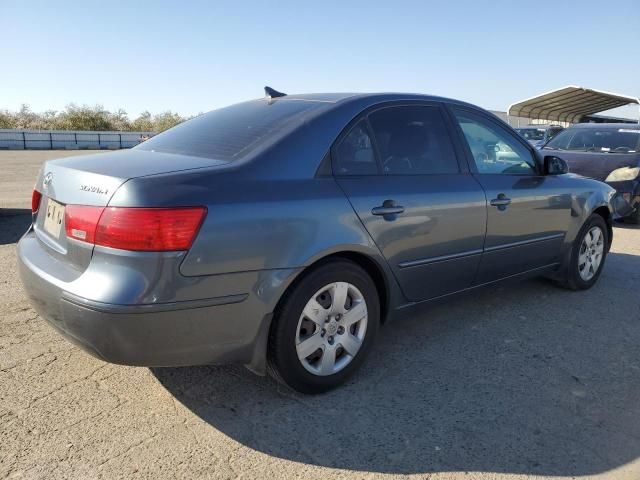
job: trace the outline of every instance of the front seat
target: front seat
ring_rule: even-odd
[[[390,139],[386,158],[383,158],[383,166],[385,173],[398,174],[408,174],[422,170],[421,162],[425,161],[425,156],[428,149],[428,143],[427,136],[422,126],[414,125],[409,125],[401,128],[392,133]]]

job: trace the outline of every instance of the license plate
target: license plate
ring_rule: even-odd
[[[44,230],[55,238],[59,237],[61,230],[65,212],[65,206],[48,198],[46,212],[46,217],[44,221]]]

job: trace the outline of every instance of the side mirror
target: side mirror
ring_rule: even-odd
[[[557,175],[564,174],[569,172],[568,164],[562,159],[556,156],[544,156],[544,173],[547,175]]]

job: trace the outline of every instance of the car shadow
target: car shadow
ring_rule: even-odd
[[[10,209],[2,208],[0,211],[0,245],[4,245],[16,243],[28,229],[31,224],[32,219],[31,210],[27,209]]]
[[[631,223],[627,221],[621,220],[619,220],[614,223],[614,227],[617,228],[633,230],[640,230],[640,225],[638,224]]]
[[[264,377],[257,377],[240,367],[155,368],[151,370],[163,386],[198,417],[241,444],[267,454],[297,462],[358,471],[405,474],[437,472],[472,471],[562,476],[590,475],[610,471],[640,457],[640,296],[636,293],[640,278],[640,256],[611,253],[599,284],[587,292],[569,292],[541,279],[484,290],[422,311],[383,326],[373,354],[347,385],[324,395],[303,396]]]

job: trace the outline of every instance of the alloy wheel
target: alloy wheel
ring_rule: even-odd
[[[604,234],[600,227],[594,226],[587,232],[582,241],[579,252],[578,259],[578,269],[580,276],[584,281],[588,281],[592,279],[598,271],[604,254]]]

